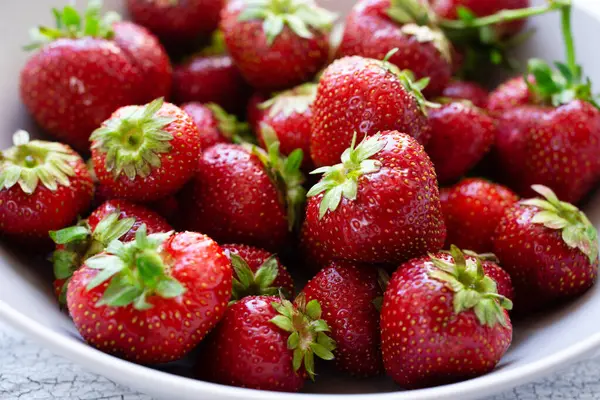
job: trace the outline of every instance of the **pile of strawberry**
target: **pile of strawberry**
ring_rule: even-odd
[[[360,378],[386,373],[404,388],[430,387],[476,377],[493,370],[512,343],[512,319],[548,310],[585,292],[595,283],[598,271],[597,230],[576,206],[600,180],[600,110],[574,56],[569,0],[550,0],[545,6],[528,8],[528,0],[421,1],[417,0],[359,0],[349,14],[339,48],[331,48],[329,33],[335,15],[308,0],[128,0],[134,22],[121,22],[115,13],[102,14],[95,0],[82,15],[70,6],[54,11],[57,26],[34,29],[33,54],[21,74],[21,98],[42,130],[62,142],[32,140],[24,130],[14,134],[14,146],[2,152],[0,163],[0,230],[5,238],[32,251],[46,249],[52,238],[56,294],[84,339],[97,349],[143,365],[177,361],[199,345],[196,375],[201,379],[262,390],[299,391],[307,378],[316,379],[315,359],[332,360],[338,369]],[[561,13],[567,58],[554,69],[541,60],[530,60],[527,73],[503,84],[490,94],[478,84],[456,78],[495,64],[511,64],[506,48],[517,40],[525,18],[557,10]],[[173,55],[210,40],[212,44],[171,66]],[[292,277],[312,277],[299,293]],[[500,183],[476,177],[484,173]]]

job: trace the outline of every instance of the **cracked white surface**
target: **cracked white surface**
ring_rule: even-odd
[[[116,384],[100,376],[87,372],[83,368],[44,349],[15,330],[0,322],[0,400],[153,400],[151,397],[137,393],[127,388]],[[587,400],[600,399],[600,360],[580,363],[540,381],[522,386],[504,394],[485,400]]]

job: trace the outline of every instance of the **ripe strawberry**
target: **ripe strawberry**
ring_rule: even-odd
[[[162,97],[144,106],[128,106],[119,109],[91,135],[93,164],[96,175],[101,184],[109,188],[116,197],[139,201],[150,201],[159,199],[176,192],[192,177],[197,167],[197,163],[200,153],[200,136],[193,120],[181,109],[169,103],[164,103]]]
[[[332,360],[335,343],[326,334],[329,328],[326,322],[321,319],[321,308],[318,301],[313,300],[306,304],[301,296],[294,304],[274,296],[252,296],[244,298],[230,306],[221,322],[207,340],[208,342],[200,361],[200,367],[208,379],[220,383],[254,389],[290,392],[298,391],[304,386],[305,374],[314,379],[314,358],[318,357],[327,360]]]
[[[507,209],[497,228],[494,243],[494,252],[502,261],[502,265],[511,276],[516,290],[518,311],[527,312],[549,307],[553,304],[582,294],[595,283],[598,273],[598,242],[597,231],[584,214],[571,204],[560,201],[549,188],[536,184],[533,189],[543,197],[522,201]]]
[[[294,284],[291,276],[276,255],[262,249],[246,245],[232,244],[222,246],[227,257],[231,260],[234,271],[232,297],[233,300],[238,300],[248,296],[271,295],[278,295],[280,291],[288,297],[292,297],[294,293]]]
[[[136,233],[135,241],[127,243],[113,241],[105,252],[88,259],[72,278],[67,289],[67,305],[76,327],[84,339],[91,345],[107,353],[140,363],[149,364],[163,363],[179,359],[195,347],[218,322],[226,311],[231,292],[232,273],[230,263],[219,246],[208,237],[198,233],[166,233],[147,235],[143,224]]]
[[[252,131],[255,132],[259,132],[259,121],[264,117],[264,111],[260,107],[261,104],[269,100],[269,97],[259,92],[255,92],[250,98],[247,104],[246,111],[246,117]]]
[[[320,303],[322,310],[322,317],[327,323],[331,330],[330,336],[336,341],[336,347],[334,351],[336,366],[341,370],[359,377],[375,376],[382,372],[383,368],[380,350],[379,313],[373,301],[383,295],[378,283],[377,269],[367,266],[359,265],[349,262],[342,261],[332,263],[317,274],[305,287],[302,292],[306,297],[307,301],[316,300]]]
[[[350,145],[354,132],[361,138],[366,135],[373,135],[384,130],[398,130],[415,138],[424,145],[430,137],[425,110],[426,103],[420,91],[427,81],[412,83],[409,74],[401,72],[389,62],[359,57],[347,57],[336,61],[325,70],[320,80],[316,99],[313,106],[313,132],[311,136],[311,156],[316,166],[327,166],[336,164],[344,150]]]
[[[224,35],[226,44],[232,58],[244,77],[250,85],[259,90],[268,91],[286,89],[308,81],[325,65],[329,56],[329,43],[327,35],[335,16],[326,10],[316,6],[312,0],[268,0],[257,2],[248,2],[244,0],[233,0],[228,2],[223,11],[220,27]]]
[[[442,97],[458,100],[467,100],[474,104],[475,106],[483,109],[487,108],[488,99],[489,95],[488,91],[476,83],[467,81],[454,80],[450,82],[442,92]]]
[[[391,50],[395,48],[400,50],[390,57],[389,61],[400,69],[413,71],[418,79],[427,78],[431,80],[430,85],[424,91],[429,96],[440,94],[449,81],[452,74],[451,53],[451,46],[443,32],[429,23],[433,17],[431,11],[425,4],[414,1],[380,0],[359,0],[347,18],[343,38],[338,51],[338,56],[347,56],[356,55],[376,59],[381,59]]]
[[[324,173],[322,180],[310,189],[304,229],[305,240],[310,248],[321,250],[319,258],[328,260],[341,259],[370,263],[396,263],[439,249],[443,246],[446,232],[440,207],[438,187],[433,166],[423,148],[412,137],[396,131],[387,131],[365,139],[357,147],[353,145],[342,154],[342,164],[318,169],[313,173]]]
[[[518,201],[518,196],[505,187],[479,178],[468,178],[451,187],[441,190],[441,204],[447,229],[446,248],[453,244],[461,248],[481,253],[491,252],[493,248],[493,240],[495,230],[506,209]]]
[[[520,76],[508,80],[490,93],[488,100],[488,110],[493,115],[498,115],[507,110],[517,107],[533,103],[531,94],[527,84],[522,76]],[[535,81],[530,77],[530,83],[534,85]]]
[[[512,327],[507,311],[512,306],[511,301],[498,294],[495,282],[485,274],[480,259],[467,258],[453,245],[451,254],[439,253],[414,259],[402,265],[392,276],[384,296],[381,317],[382,354],[386,371],[398,384],[407,389],[421,388],[451,383],[476,377],[492,371],[512,342]]]
[[[62,228],[73,222],[79,214],[87,211],[92,199],[94,188],[92,180],[85,163],[69,146],[59,143],[36,140],[30,141],[28,132],[19,131],[13,135],[14,146],[1,152],[0,167],[0,232],[14,238],[24,240],[42,240],[47,238],[48,231]]]
[[[481,259],[481,261],[485,275],[495,280],[498,294],[505,297],[514,303],[515,297],[515,291],[510,274],[500,266],[498,258],[493,253],[481,254],[474,253],[464,250],[465,254],[468,254],[470,258],[477,257]]]
[[[426,147],[427,152],[435,166],[438,179],[441,183],[451,182],[461,177],[482,160],[493,144],[496,136],[496,128],[494,120],[481,110],[472,105],[459,102],[452,102],[437,109],[429,110],[429,121],[432,136]]]

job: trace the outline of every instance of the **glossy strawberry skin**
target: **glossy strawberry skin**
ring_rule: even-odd
[[[518,76],[507,81],[491,92],[488,101],[488,109],[491,115],[497,115],[506,110],[531,103],[531,97],[529,89],[525,81],[522,76]]]
[[[192,184],[191,204],[188,204],[186,221],[190,229],[207,233],[218,241],[226,243],[244,243],[275,251],[286,242],[288,234],[288,226],[285,207],[280,200],[277,189],[271,181],[259,159],[241,146],[232,144],[218,144],[204,151],[200,159],[198,170]]]
[[[200,149],[205,150],[213,146],[218,143],[229,143],[230,141],[220,133],[218,126],[218,121],[211,110],[204,105],[196,102],[188,103],[181,106],[182,110],[186,112],[193,120],[198,130],[200,141]]]
[[[458,100],[467,100],[474,104],[475,106],[483,109],[487,108],[488,99],[489,95],[488,91],[476,83],[467,81],[453,80],[446,86],[441,95],[443,97]]]
[[[493,119],[480,109],[463,103],[457,102],[445,105],[438,109],[431,109],[428,116],[431,129],[431,138],[426,146],[427,152],[435,166],[438,179],[441,183],[451,182],[461,177],[482,160],[493,144],[496,136],[496,127]]]
[[[269,97],[259,92],[255,92],[248,101],[246,109],[246,114],[247,120],[253,132],[259,132],[259,123],[264,115],[264,111],[260,107],[261,104],[269,99]]]
[[[389,0],[362,0],[357,2],[347,19],[343,38],[338,53],[338,57],[355,55],[382,60],[390,50],[397,48],[398,52],[388,60],[402,70],[407,69],[413,71],[418,79],[428,77],[432,80],[424,92],[429,96],[440,94],[449,81],[452,74],[452,66],[431,42],[420,42],[413,36],[401,32],[399,24],[391,20],[387,13],[391,5]]]
[[[463,249],[467,249],[479,253],[488,253],[493,251],[493,240],[495,230],[506,209],[518,201],[518,196],[507,188],[501,185],[477,178],[468,178],[449,188],[441,190],[441,203],[447,230],[446,248],[450,248],[451,244]]]
[[[115,181],[113,173],[105,168],[106,154],[97,148],[92,149],[92,155],[94,162],[94,169],[99,182],[109,188],[115,197],[144,202],[156,200],[177,192],[193,175],[197,167],[198,156],[201,150],[198,130],[191,117],[178,107],[166,102],[156,114],[163,117],[170,117],[175,119],[163,129],[174,137],[169,143],[173,147],[169,152],[158,154],[161,164],[160,168],[153,168],[149,176],[145,177],[137,176],[131,181],[123,172]],[[122,108],[116,111],[111,118],[117,118],[125,116],[134,106]]]
[[[67,302],[70,314],[79,332],[88,343],[101,351],[143,364],[154,364],[168,362],[179,359],[199,343],[202,339],[217,323],[225,313],[231,292],[232,273],[230,263],[220,247],[208,237],[197,233],[186,232],[173,235],[164,243],[162,255],[170,264],[169,274],[186,288],[186,292],[179,298],[167,299],[154,295],[148,296],[147,301],[154,307],[141,311],[134,309],[132,305],[120,307],[96,306],[97,302],[106,289],[108,282],[88,291],[85,287],[99,271],[90,268],[85,265],[75,273],[69,284],[67,292]]]
[[[516,296],[515,311],[522,314],[548,308],[555,303],[580,295],[590,288],[596,281],[598,273],[598,259],[592,264],[587,256],[577,249],[570,248],[564,243],[560,230],[549,229],[540,224],[534,224],[530,221],[540,209],[530,206],[523,206],[518,203],[507,209],[497,228],[494,241],[494,252],[500,259],[503,267],[511,276],[515,288]]]
[[[395,130],[381,133],[387,142],[386,147],[370,159],[381,161],[382,165],[380,171],[361,176],[358,181],[357,200],[348,200],[344,196],[335,211],[329,211],[319,220],[319,207],[323,197],[323,193],[310,198],[307,205],[304,227],[304,240],[310,242],[308,246],[320,252],[319,258],[327,260],[343,259],[369,263],[387,263],[402,262],[419,255],[441,249],[445,239],[446,231],[440,207],[438,185],[432,164],[422,147],[412,138]]]
[[[381,331],[383,360],[388,375],[404,388],[412,389],[442,385],[481,376],[493,370],[510,345],[512,338],[512,327],[508,318],[508,314],[504,311],[509,326],[504,327],[498,323],[493,328],[481,324],[471,309],[455,315],[453,305],[454,292],[442,282],[430,277],[428,272],[434,268],[429,257],[425,257],[414,259],[400,266],[391,279],[385,293],[381,315]],[[439,252],[435,257],[450,260],[452,256]]]
[[[382,372],[383,368],[380,350],[379,313],[372,302],[382,295],[377,279],[377,270],[371,266],[342,261],[337,261],[322,270],[307,284],[303,290],[307,300],[319,300],[323,314],[322,318],[329,324],[331,331],[330,336],[336,341],[335,360],[337,368],[358,377],[366,377],[378,375]]]
[[[263,27],[263,20],[238,21],[239,15],[245,4],[245,0],[232,0],[224,7],[220,28],[223,33],[226,44],[232,58],[247,82],[256,89],[264,91],[274,91],[292,87],[310,80],[327,62],[329,55],[329,43],[327,35],[314,31],[311,39],[305,39],[298,36],[286,25],[281,32],[269,46]]]
[[[359,140],[366,135],[373,135],[381,131],[396,130],[406,133],[415,138],[422,144],[427,143],[430,134],[426,116],[420,109],[412,94],[406,91],[396,76],[382,67],[380,62],[362,57],[348,57],[336,61],[326,69],[320,80],[316,99],[313,106],[313,130],[310,142],[311,156],[316,166],[330,166],[339,163],[341,154],[351,144],[353,135],[356,133]]]
[[[515,300],[515,291],[510,274],[506,270],[499,266],[496,262],[490,261],[484,261],[482,262],[484,273],[495,281],[497,286],[497,290],[498,294],[505,297],[514,302]]]
[[[292,370],[292,350],[287,349],[287,340],[290,335],[269,321],[279,314],[272,307],[272,302],[280,302],[280,298],[273,296],[249,296],[235,303],[228,308],[221,322],[207,340],[205,351],[201,356],[199,368],[203,371],[202,377],[220,383],[254,389],[290,392],[300,391],[304,383],[304,378]]]

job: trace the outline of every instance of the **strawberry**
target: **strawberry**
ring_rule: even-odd
[[[137,231],[135,241],[124,243],[117,240],[112,242],[105,252],[88,259],[79,270],[74,273],[67,290],[67,305],[76,327],[84,339],[91,345],[104,352],[143,364],[155,364],[177,360],[193,349],[224,315],[231,292],[232,273],[230,263],[219,246],[205,235],[190,232],[178,233],[172,232],[148,235],[143,224]]]
[[[571,204],[560,201],[549,188],[536,184],[533,188],[542,197],[522,201],[507,209],[497,228],[494,241],[494,252],[502,261],[502,265],[511,276],[514,284],[517,297],[517,310],[523,313],[549,307],[554,303],[581,295],[595,283],[598,273],[598,242],[597,231],[584,214]]]
[[[336,367],[341,370],[359,377],[375,376],[381,373],[383,368],[380,350],[379,313],[373,301],[382,295],[378,282],[377,270],[369,266],[358,265],[350,262],[341,261],[332,263],[317,274],[305,287],[302,292],[306,297],[307,301],[316,300],[320,303],[322,310],[322,317],[331,329],[330,337],[336,341],[336,347],[334,351]]]
[[[259,123],[264,116],[264,110],[259,106],[269,100],[269,96],[267,96],[259,92],[255,92],[248,101],[246,108],[246,117],[252,131],[256,133],[260,131]]]
[[[317,84],[307,83],[285,92],[280,93],[261,105],[264,113],[259,123],[260,129],[258,136],[260,144],[265,148],[265,142],[263,135],[270,135],[280,142],[280,149],[283,155],[288,155],[296,149],[301,149],[305,155],[302,167],[306,170],[311,169],[312,163],[309,156],[310,152],[310,142],[312,115],[311,107],[316,97]]]
[[[327,62],[329,54],[328,32],[334,20],[333,14],[323,8],[317,7],[312,0],[269,0],[254,2],[243,0],[233,0],[228,2],[223,11],[220,27],[224,35],[226,45],[233,60],[249,84],[258,90],[271,91],[289,88],[310,80]]]
[[[531,94],[527,83],[523,77],[519,76],[508,80],[491,92],[488,101],[488,109],[492,115],[499,115],[504,111],[517,107],[533,103],[531,100]],[[529,78],[530,84],[534,84],[535,80],[531,77]]]
[[[164,51],[155,38],[142,28],[129,23],[114,23],[118,16],[111,12],[103,18],[100,14],[100,3],[92,0],[83,18],[72,6],[66,6],[62,11],[54,10],[57,21],[57,28],[37,28],[32,33],[34,41],[29,49],[39,49],[29,60],[21,73],[20,82],[21,98],[37,122],[44,130],[81,151],[89,151],[88,139],[92,131],[117,108],[130,104],[138,104],[169,93],[171,81],[171,69]]]
[[[199,367],[210,381],[253,389],[289,392],[297,392],[303,387],[305,374],[314,379],[314,358],[318,357],[327,360],[332,359],[335,343],[326,334],[329,328],[326,322],[321,319],[322,312],[318,301],[314,300],[306,303],[301,296],[294,304],[274,296],[250,296],[242,299],[228,308],[221,322],[207,340],[207,346],[201,357]]]
[[[429,130],[425,113],[426,102],[420,91],[428,81],[413,83],[410,78],[410,74],[401,72],[393,65],[386,61],[380,61],[356,56],[339,59],[326,68],[319,82],[317,96],[313,106],[313,130],[310,142],[312,159],[317,166],[327,166],[336,164],[344,150],[351,144],[353,134],[357,133],[361,139],[364,135],[372,135],[385,130],[396,130],[409,134],[423,144],[429,139]]]
[[[28,132],[19,131],[13,135],[14,146],[1,152],[0,165],[0,232],[16,239],[41,241],[46,239],[49,231],[62,228],[73,222],[79,214],[87,211],[92,199],[94,188],[92,180],[85,163],[78,154],[65,144],[36,140],[30,141]]]
[[[449,81],[452,74],[451,53],[451,45],[441,30],[430,24],[433,17],[431,11],[425,4],[415,0],[359,0],[347,18],[343,38],[338,51],[338,56],[346,56],[357,55],[370,58],[381,59],[391,50],[395,48],[400,50],[388,59],[399,68],[413,71],[418,79],[427,78],[431,80],[425,92],[428,96],[440,94]]]
[[[477,178],[468,178],[449,188],[441,189],[441,204],[447,229],[446,247],[453,244],[461,248],[468,249],[480,253],[491,252],[493,248],[493,240],[495,230],[506,209],[518,201],[518,196],[504,186]]]
[[[489,95],[488,91],[476,83],[467,81],[453,80],[446,86],[441,95],[442,97],[457,100],[467,100],[477,107],[484,109],[486,109]]]
[[[296,226],[304,202],[305,192],[302,187],[303,177],[299,169],[302,158],[301,150],[294,151],[288,158],[280,157],[277,142],[270,144],[268,152],[252,145],[218,144],[208,149],[201,155],[197,174],[191,185],[191,194],[184,209],[189,229],[205,232],[221,242],[245,243],[272,250],[277,250],[287,242],[289,230]]]
[[[282,292],[288,297],[292,297],[294,293],[294,284],[291,276],[285,267],[276,255],[262,249],[246,245],[231,244],[222,246],[226,255],[231,260],[234,271],[232,299],[237,300],[248,296],[271,295],[276,295]]]
[[[304,234],[308,247],[320,251],[319,259],[342,259],[370,263],[396,263],[442,248],[446,234],[439,199],[438,186],[433,166],[423,148],[411,136],[395,131],[386,131],[367,138],[357,146],[353,145],[342,154],[342,163],[329,167],[320,168],[313,172],[325,174],[320,182],[309,190],[304,229]]]
[[[498,294],[505,297],[513,302],[515,299],[515,291],[510,274],[499,265],[499,260],[493,253],[479,254],[465,250],[464,253],[469,255],[470,259],[476,257],[480,259],[482,264],[484,273],[496,282],[497,290]]]
[[[404,388],[411,389],[441,385],[477,377],[492,371],[511,344],[512,338],[512,326],[507,311],[512,305],[511,301],[498,294],[496,284],[484,271],[480,259],[467,258],[457,247],[453,246],[450,254],[438,253],[414,259],[402,265],[393,275],[384,294],[381,316],[381,336],[384,365],[388,375]]]
[[[493,144],[496,136],[496,128],[494,120],[481,110],[472,105],[459,102],[452,102],[437,109],[432,109],[429,113],[429,121],[432,136],[426,147],[427,152],[435,166],[438,179],[441,183],[445,183],[454,181],[462,176],[482,160]]]
[[[162,97],[144,106],[128,106],[119,109],[95,131],[91,134],[93,163],[96,175],[101,184],[109,188],[116,197],[137,201],[148,201],[157,200],[178,191],[193,175],[196,169],[200,151],[200,136],[193,120],[181,109],[171,104],[163,102]]]

